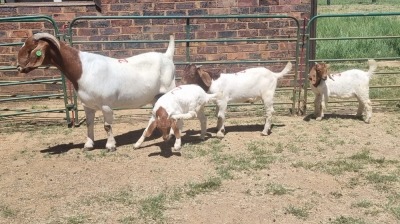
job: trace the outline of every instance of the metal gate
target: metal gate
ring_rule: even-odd
[[[68,125],[71,126],[72,122],[71,121],[69,112],[74,106],[67,103],[67,93],[64,76],[62,74],[60,78],[56,78],[44,79],[28,81],[0,81],[0,87],[20,86],[22,88],[27,85],[37,84],[56,83],[61,83],[63,93],[59,94],[57,93],[53,94],[23,95],[13,94],[7,95],[0,97],[0,103],[11,102],[26,100],[38,99],[51,98],[64,98],[64,106],[56,109],[36,108],[27,109],[9,108],[0,108],[0,118],[15,116],[25,115],[30,114],[45,113],[56,112],[56,113],[65,112]],[[22,22],[26,23],[39,22],[43,22],[50,25],[49,31],[50,30],[54,31],[54,35],[59,38],[60,36],[57,26],[54,20],[50,17],[42,15],[36,16],[30,16],[12,17],[0,18],[0,23],[13,23]],[[20,46],[24,43],[18,42],[8,43],[0,43],[0,47],[5,47]],[[0,66],[1,71],[16,71],[15,65],[11,65],[5,66]]]
[[[360,37],[352,36],[346,37],[336,36],[320,38],[322,37],[310,38],[311,27],[315,25],[317,21],[321,21],[323,19],[335,18],[339,19],[350,18],[385,17],[389,17],[400,16],[399,12],[393,13],[371,13],[363,14],[365,13],[345,14],[329,14],[314,16],[308,23],[305,34],[306,40],[306,67],[302,77],[305,77],[304,92],[299,100],[303,103],[302,110],[306,114],[306,105],[310,104],[307,98],[314,95],[307,92],[310,90],[309,83],[307,78],[311,63],[318,62],[343,63],[360,62],[366,62],[369,58],[364,57],[350,58],[339,58],[333,59],[323,58],[311,59],[311,44],[317,45],[318,41],[344,41],[367,40],[371,40],[380,41],[392,39],[399,39],[400,35],[391,35],[369,36],[358,36]],[[400,102],[400,94],[390,94],[391,96],[386,95],[382,98],[382,94],[378,94],[379,91],[384,91],[384,89],[390,89],[395,92],[400,93],[400,83],[396,82],[389,85],[383,84],[370,85],[370,95],[372,103],[380,103],[384,106],[386,105],[382,103],[395,102]],[[399,75],[400,71],[382,71],[378,65],[378,72],[375,74],[388,76],[392,78]],[[370,56],[377,61],[394,61],[400,59],[399,55],[395,56],[379,57],[377,58],[372,55]],[[333,100],[329,103],[335,103],[342,104],[346,103],[357,102],[356,100],[343,100],[333,101]],[[360,26],[364,26],[366,24],[360,24]],[[372,80],[376,77],[375,75]]]
[[[243,67],[250,66],[270,66],[285,63],[290,60],[294,65],[291,80],[283,87],[277,88],[277,95],[285,95],[276,101],[274,105],[289,105],[289,111],[295,111],[296,104],[298,96],[297,91],[302,88],[298,84],[298,70],[300,31],[300,26],[298,20],[294,17],[283,15],[235,15],[213,16],[210,15],[206,16],[84,16],[73,19],[69,25],[67,37],[71,45],[80,45],[83,49],[90,45],[97,45],[98,48],[108,48],[103,46],[112,45],[127,49],[137,46],[156,46],[156,48],[150,47],[145,51],[152,51],[157,48],[163,50],[164,43],[168,43],[168,37],[166,32],[157,39],[146,38],[146,33],[134,35],[129,39],[117,37],[112,40],[97,39],[95,38],[79,37],[74,29],[78,27],[80,23],[91,23],[95,26],[104,26],[103,32],[108,32],[107,28],[112,20],[132,21],[132,23],[128,22],[128,24],[147,24],[156,27],[160,24],[172,24],[168,29],[175,34],[176,49],[180,43],[184,46],[184,58],[175,58],[174,61],[179,72],[179,67],[191,63],[195,63],[201,65],[207,65],[214,68],[218,66],[228,71],[233,65]],[[237,59],[221,58],[214,60],[209,60],[199,57],[193,53],[197,47],[208,45],[217,47],[222,45],[227,46],[235,43],[240,43],[243,45],[259,44],[264,46],[285,46],[287,51],[280,57],[273,57],[273,59],[257,58]],[[240,32],[234,27],[223,31],[228,37],[223,37],[201,38],[199,27],[215,22],[222,23],[234,20],[239,24],[244,21],[251,21],[253,26],[258,29],[264,27],[265,20],[274,23],[278,26],[289,26],[293,28],[293,33],[276,35],[270,34],[261,35],[254,37],[237,37],[233,38],[229,37],[230,32]],[[282,65],[274,70],[283,69]],[[139,53],[133,50],[132,55]],[[90,49],[93,51],[100,51],[97,49]],[[215,26],[210,24],[211,29]],[[234,104],[239,106],[244,104]],[[129,56],[127,55],[118,55],[121,56]]]

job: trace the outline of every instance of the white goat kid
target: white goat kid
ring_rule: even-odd
[[[147,136],[150,137],[156,127],[161,131],[164,141],[167,141],[170,137],[172,133],[175,135],[176,139],[174,146],[175,151],[181,149],[181,134],[183,126],[183,119],[190,119],[196,117],[199,119],[201,126],[201,133],[200,138],[204,140],[206,133],[207,119],[204,113],[204,105],[211,100],[215,100],[218,94],[207,94],[202,88],[197,85],[182,85],[177,87],[160,97],[153,108],[151,117],[148,124],[141,137],[134,146],[135,148],[139,148]]]
[[[168,48],[165,53],[150,52],[123,59],[117,59],[104,56],[97,54],[79,51],[59,41],[52,35],[45,33],[38,33],[28,38],[18,53],[18,70],[22,73],[26,73],[43,65],[55,65],[72,83],[78,96],[82,102],[86,114],[87,132],[87,140],[84,146],[85,149],[93,149],[94,145],[94,119],[96,110],[101,110],[104,116],[104,128],[108,136],[106,148],[111,151],[116,150],[116,143],[112,132],[113,114],[112,108],[118,107],[131,108],[138,108],[144,105],[155,102],[155,97],[160,94],[164,93],[175,87],[175,67],[173,62],[174,48],[174,39],[171,34]]]
[[[314,103],[315,109],[314,115],[316,116],[316,120],[322,120],[330,97],[346,99],[348,98],[355,97],[359,100],[359,104],[356,116],[362,116],[364,109],[366,113],[365,122],[369,123],[372,116],[372,108],[369,96],[369,83],[370,79],[377,67],[376,61],[371,59],[372,60],[368,60],[369,68],[367,72],[357,69],[353,69],[335,74],[329,74],[328,71],[329,65],[322,63],[315,64],[311,69],[309,75],[309,79],[311,83],[311,88],[315,95],[315,99]],[[332,79],[327,79],[328,75]]]
[[[218,76],[220,77],[214,77],[208,72],[203,69],[192,64],[187,66],[182,77],[182,83],[187,84],[197,84],[203,88],[206,92],[213,93],[220,93],[221,95],[217,101],[218,120],[217,129],[217,137],[223,138],[225,133],[224,121],[228,103],[231,102],[254,102],[260,99],[263,101],[266,112],[266,119],[263,131],[260,133],[263,135],[268,135],[270,131],[271,127],[272,113],[274,112],[273,105],[273,98],[277,84],[277,80],[287,74],[291,70],[292,66],[291,62],[288,62],[283,70],[278,73],[273,72],[266,68],[262,67],[251,68],[237,73],[223,73]]]

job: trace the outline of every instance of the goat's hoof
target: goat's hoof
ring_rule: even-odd
[[[268,136],[270,132],[268,130],[267,132],[263,131],[262,133],[261,131],[261,136]]]
[[[107,152],[112,152],[116,151],[116,147],[114,146],[110,147],[106,147]]]
[[[133,148],[136,149],[140,148],[141,144],[134,144]]]
[[[321,121],[322,119],[322,117],[318,117],[317,116],[316,121]]]
[[[220,130],[222,131],[218,131],[216,135],[216,137],[221,139],[224,138],[225,132],[225,130]]]
[[[174,146],[174,151],[180,151],[181,150],[181,146]]]
[[[91,151],[95,148],[92,146],[93,147],[88,147],[84,146],[84,148],[82,150],[86,152],[87,151]]]

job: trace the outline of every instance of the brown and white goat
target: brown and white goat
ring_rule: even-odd
[[[196,117],[199,119],[201,126],[201,133],[200,138],[204,140],[206,132],[207,119],[204,113],[204,107],[207,102],[211,100],[215,100],[218,94],[207,94],[203,89],[196,85],[182,85],[177,87],[160,97],[157,101],[152,111],[152,115],[147,126],[139,140],[135,143],[135,148],[139,148],[145,139],[145,138],[151,136],[156,127],[161,131],[164,141],[168,141],[172,132],[175,136],[176,140],[174,146],[175,151],[181,149],[181,134],[183,126],[183,119],[188,119]]]
[[[94,119],[96,110],[101,110],[104,116],[104,128],[108,136],[106,148],[111,151],[116,150],[116,143],[112,132],[113,114],[112,108],[118,107],[127,108],[138,108],[144,105],[155,102],[155,97],[160,94],[164,93],[175,87],[175,66],[173,62],[174,48],[174,38],[171,34],[168,48],[165,53],[150,52],[123,59],[118,59],[104,56],[97,54],[80,51],[69,46],[48,33],[37,33],[27,39],[18,53],[18,70],[22,73],[27,73],[43,65],[52,65],[58,68],[72,83],[83,105],[86,114],[87,134],[87,140],[84,146],[85,149],[93,149],[94,145]]]
[[[369,83],[370,79],[377,67],[376,61],[371,59],[372,60],[368,60],[369,67],[369,71],[363,71],[359,69],[353,69],[335,74],[328,74],[329,65],[324,63],[317,63],[310,69],[309,78],[311,85],[311,90],[314,92],[315,96],[314,104],[315,108],[314,114],[317,120],[321,120],[324,116],[324,112],[328,103],[329,97],[340,98],[345,99],[355,97],[359,100],[359,104],[356,116],[362,116],[364,109],[366,113],[365,122],[369,123],[372,116],[372,109],[371,102],[369,98]],[[331,76],[331,80],[327,78]]]
[[[203,88],[207,93],[219,93],[221,97],[218,98],[217,103],[218,118],[217,129],[217,137],[223,138],[225,134],[224,119],[225,121],[225,113],[229,102],[254,102],[260,99],[263,101],[266,112],[266,119],[263,131],[260,133],[263,135],[268,135],[270,131],[273,110],[273,99],[278,79],[285,75],[291,70],[292,66],[291,62],[288,62],[283,70],[277,73],[273,72],[266,68],[262,67],[251,68],[235,73],[223,73],[218,76],[213,77],[211,73],[193,64],[186,66],[186,67],[182,76],[182,84],[196,84]]]

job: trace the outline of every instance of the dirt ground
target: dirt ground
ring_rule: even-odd
[[[105,135],[99,112],[95,127],[96,149],[86,152],[82,150],[87,127],[67,128],[63,120],[44,115],[36,115],[32,118],[1,119],[0,182],[0,223],[400,223],[400,217],[400,149],[400,117],[397,109],[391,112],[376,111],[373,115],[372,122],[368,125],[348,114],[329,114],[321,123],[307,116],[290,116],[284,113],[278,113],[274,115],[272,133],[268,136],[260,136],[263,125],[263,118],[258,109],[241,108],[240,113],[230,112],[227,121],[227,135],[221,140],[215,137],[216,118],[209,112],[207,140],[199,141],[199,123],[195,120],[186,121],[184,128],[183,147],[179,152],[171,150],[174,141],[165,144],[157,134],[144,142],[141,148],[134,150],[133,145],[145,128],[150,110],[132,110],[116,111],[113,129],[118,145],[117,152],[105,152]],[[350,113],[355,112],[356,108],[350,108]]]

